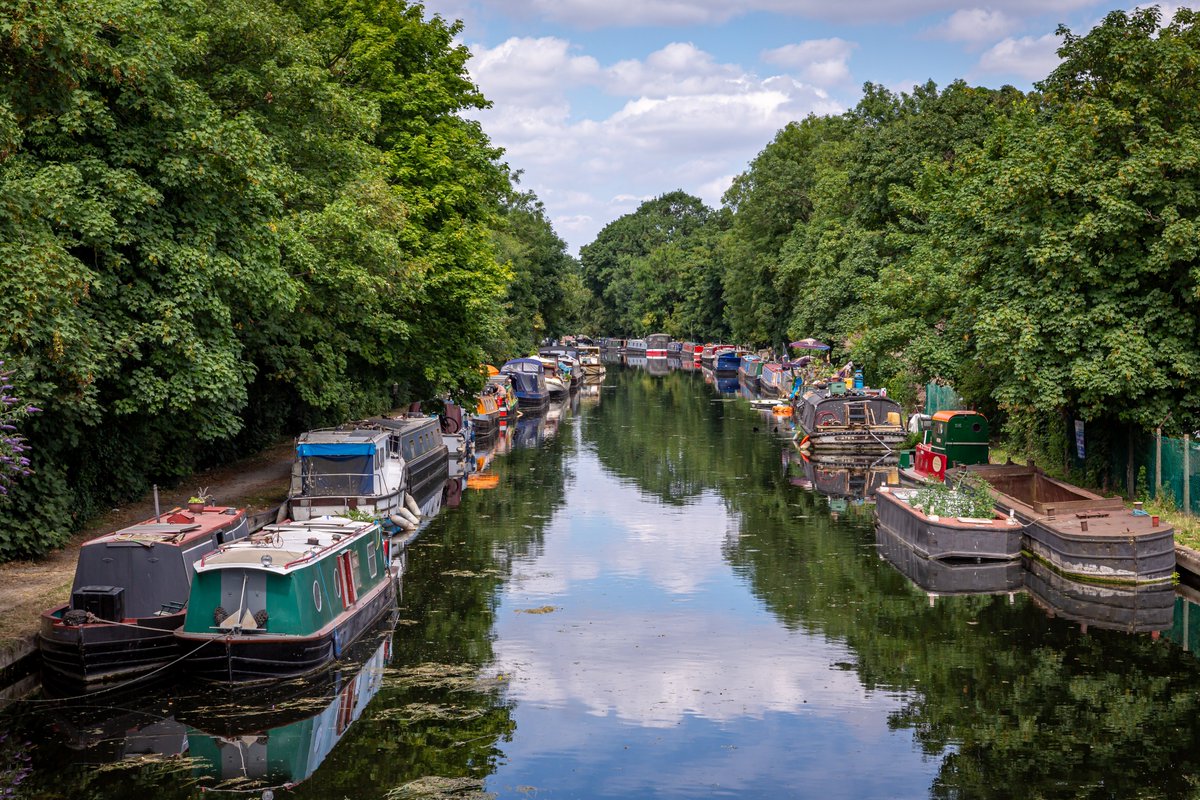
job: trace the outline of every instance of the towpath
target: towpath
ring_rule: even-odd
[[[91,538],[149,518],[154,513],[153,492],[137,500],[113,509],[93,521],[64,547],[39,560],[0,564],[0,670],[34,651],[40,611],[67,600],[81,543]],[[206,487],[216,504],[244,507],[251,513],[275,506],[285,498],[294,450],[290,439],[240,461],[194,475],[172,489],[160,490],[160,502],[163,509],[183,504],[197,489]]]

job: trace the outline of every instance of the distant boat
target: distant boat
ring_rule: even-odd
[[[647,355],[647,341],[640,339],[630,339],[625,341],[624,352],[630,355]]]
[[[742,354],[732,347],[722,347],[714,350],[714,370],[718,377],[737,377],[740,366]]]
[[[742,354],[738,368],[738,376],[740,381],[752,389],[756,389],[759,382],[759,377],[763,364],[761,357],[750,353]]]
[[[379,523],[329,517],[266,527],[248,539],[228,544],[206,555],[197,565],[184,626],[175,634],[184,655],[183,666],[189,674],[225,683],[258,683],[302,676],[317,672],[341,656],[353,642],[395,606],[396,582],[390,568],[384,533]]]
[[[543,408],[549,399],[545,370],[540,360],[528,358],[510,360],[503,365],[501,372],[509,376],[521,407]]]
[[[662,333],[656,333],[648,336],[645,341],[646,349],[646,354],[648,359],[663,359],[667,358],[670,341],[669,335]]]
[[[135,678],[170,664],[179,654],[174,632],[183,622],[195,562],[222,544],[242,539],[250,533],[245,511],[229,507],[198,504],[195,510],[177,509],[83,543],[80,551],[70,601],[42,613],[39,640],[43,666],[53,678],[90,688],[109,682]]]
[[[767,362],[762,365],[759,377],[759,389],[762,394],[772,397],[780,397],[786,395],[790,390],[793,380],[791,368],[777,362]]]

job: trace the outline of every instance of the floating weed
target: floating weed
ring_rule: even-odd
[[[449,570],[441,573],[443,576],[454,577],[475,578],[482,577],[493,577],[501,574],[499,570],[492,569],[489,569],[478,572],[467,570]]]
[[[110,772],[151,769],[158,774],[185,773],[191,774],[196,770],[206,766],[210,763],[204,758],[179,755],[157,754],[142,754],[107,763],[92,766],[91,769],[96,772]]]
[[[483,780],[471,778],[455,778],[436,776],[426,776],[389,790],[385,796],[385,800],[440,800],[444,798],[456,800],[493,800],[497,795],[483,791]]]
[[[425,663],[417,665],[397,668],[388,668],[384,673],[383,685],[387,688],[430,689],[443,689],[453,691],[470,691],[475,689],[477,684],[477,668],[472,664],[452,665],[433,663]]]
[[[486,709],[468,708],[462,706],[425,703],[411,703],[403,706],[383,709],[372,717],[377,720],[398,722],[410,724],[428,721],[451,722],[459,722],[471,720],[484,716]]]
[[[410,619],[398,619],[395,624],[398,626],[412,626],[420,624],[419,621]]]
[[[526,609],[515,609],[515,613],[536,614],[548,614],[558,610],[556,607],[547,605],[542,607]]]

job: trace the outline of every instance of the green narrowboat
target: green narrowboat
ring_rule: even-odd
[[[389,565],[383,532],[378,524],[339,517],[326,517],[268,526],[244,541],[228,544],[206,555],[196,566],[184,625],[176,632],[187,670],[200,677],[237,684],[270,681],[314,673],[342,655],[345,649],[395,605],[396,582]]]

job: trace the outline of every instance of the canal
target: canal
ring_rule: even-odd
[[[17,703],[0,716],[0,790],[30,798],[228,797],[371,798],[803,798],[1194,797],[1200,780],[1200,666],[1192,652],[1200,615],[1183,587],[1128,597],[1058,584],[1049,576],[968,564],[935,574],[877,536],[864,490],[888,477],[886,467],[864,472],[802,462],[784,424],[691,373],[611,368],[607,380],[542,418],[524,418],[456,507],[443,509],[408,552],[397,619],[359,646],[354,662],[317,680],[235,695],[213,687],[165,686],[74,701]]]

